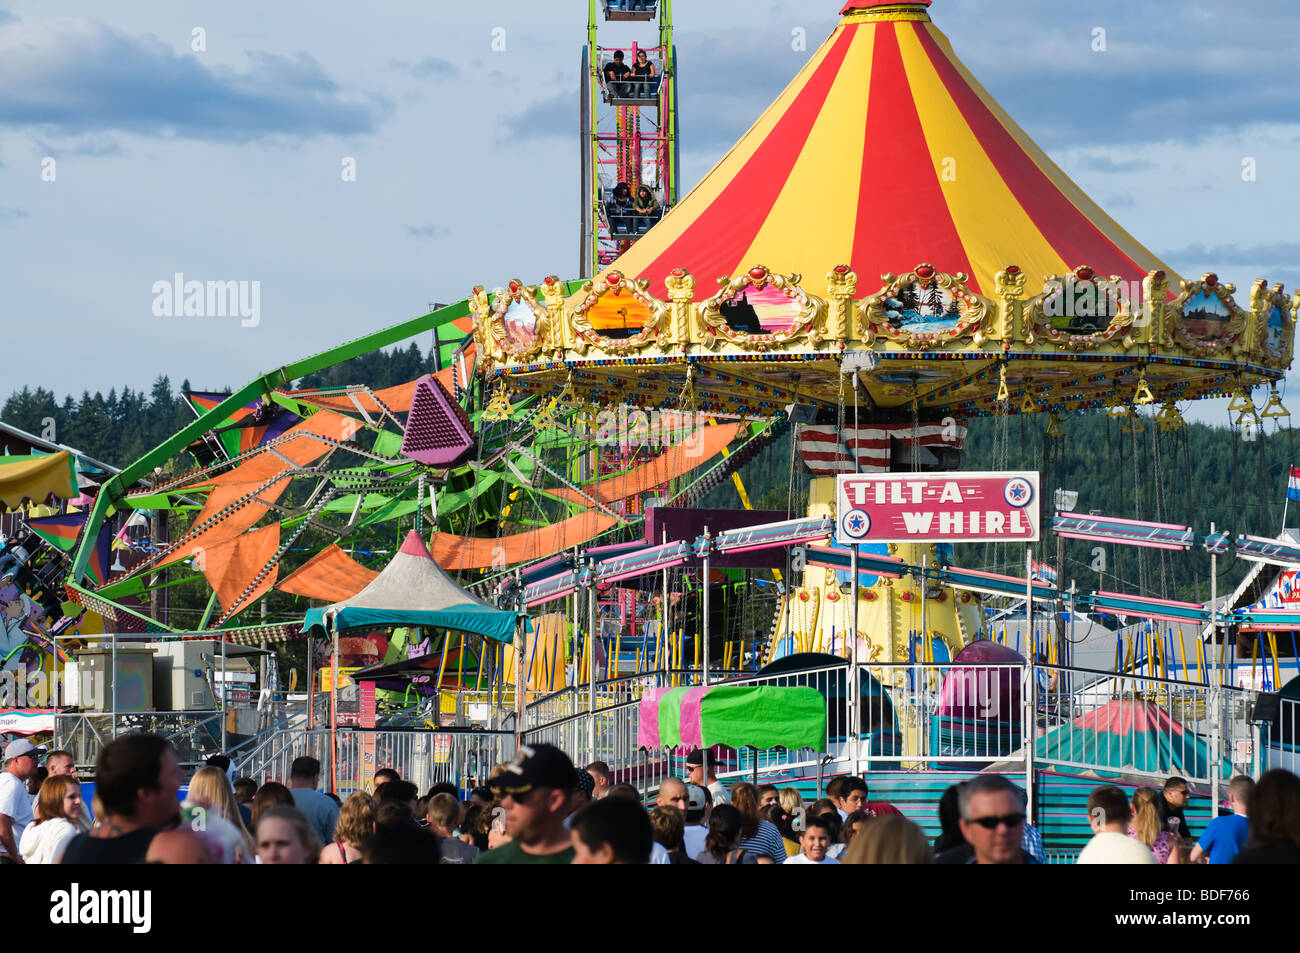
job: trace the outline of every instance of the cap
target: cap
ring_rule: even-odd
[[[489,781],[489,786],[498,789],[504,794],[514,796],[527,794],[537,787],[550,787],[568,791],[572,791],[576,783],[576,771],[571,759],[559,748],[547,743],[519,747],[517,757],[509,763],[503,773]]]
[[[11,759],[30,754],[40,758],[45,754],[46,749],[34,745],[26,739],[22,738],[9,743],[4,750],[3,760],[7,762]]]
[[[702,813],[711,803],[711,794],[706,788],[695,784],[687,784],[688,804],[687,813],[688,817]]]
[[[697,748],[687,755],[685,762],[687,765],[698,766],[703,764],[704,752],[705,749]],[[709,761],[711,765],[717,766],[720,760],[716,752],[711,752],[709,756]]]
[[[589,796],[593,793],[595,785],[595,779],[590,773],[583,769],[576,769],[575,789]]]

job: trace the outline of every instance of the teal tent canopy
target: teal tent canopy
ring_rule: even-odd
[[[1155,702],[1131,699],[1113,699],[1036,740],[1036,757],[1059,762],[1089,765],[1099,775],[1104,777],[1126,773],[1177,775],[1202,779],[1210,777],[1213,760],[1206,739],[1187,729]],[[1225,758],[1220,765],[1220,777],[1232,777],[1232,764]]]
[[[419,626],[443,628],[475,634],[503,642],[512,641],[518,613],[495,608],[459,585],[436,564],[420,536],[412,530],[399,551],[379,575],[355,596],[326,607],[307,610],[303,632],[318,626],[333,633],[388,626]]]

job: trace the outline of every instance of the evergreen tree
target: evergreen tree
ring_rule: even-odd
[[[942,316],[944,310],[943,303],[943,294],[936,281],[932,280],[927,287],[924,299],[924,305],[931,317],[938,318]]]

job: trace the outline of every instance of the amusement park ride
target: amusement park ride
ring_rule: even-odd
[[[1295,668],[1289,572],[1300,567],[1300,542],[1050,510],[1034,473],[1033,523],[1062,537],[1254,559],[1261,568],[1232,599],[1183,604],[1143,593],[1087,592],[1048,580],[1029,555],[1023,578],[987,571],[973,546],[926,532],[850,544],[836,479],[901,474],[958,485],[967,419],[1041,413],[1057,435],[1081,412],[1112,413],[1129,428],[1181,426],[1180,403],[1227,395],[1242,418],[1284,416],[1275,387],[1290,366],[1300,296],[1260,278],[1242,302],[1213,274],[1184,279],[1121,229],[1048,158],[973,79],[929,17],[928,2],[849,1],[838,26],[773,104],[689,194],[679,198],[677,69],[670,2],[592,1],[581,67],[581,275],[475,286],[465,300],[283,367],[201,407],[193,424],[101,484],[65,558],[64,633],[111,649],[199,638],[217,641],[209,666],[238,646],[312,645],[303,691],[329,695],[338,776],[342,678],[362,687],[352,725],[495,731],[570,742],[631,766],[637,744],[618,746],[596,715],[635,707],[644,692],[731,683],[791,687],[802,656],[815,671],[862,671],[844,684],[851,703],[835,758],[921,770],[1026,763],[1028,783],[1039,762],[1139,776],[1180,766],[1101,762],[1059,753],[1061,734],[1114,705],[1142,707],[1146,724],[1176,724],[1202,759],[1183,773],[1208,785],[1234,764],[1264,764],[1259,722],[1242,717],[1231,732],[1206,713],[1253,711],[1261,688],[1278,689]],[[295,388],[307,374],[435,330],[434,372],[398,387]],[[739,467],[779,442],[791,443],[807,512],[751,510]],[[1102,613],[1123,617],[1145,647],[1104,673],[1072,666],[1075,627]],[[313,697],[300,723],[285,711],[238,732],[221,710],[221,740],[252,771],[270,732],[318,726]],[[151,592],[201,579],[211,592],[201,623],[180,631],[149,609]],[[134,512],[168,529],[121,571],[108,571],[103,547]],[[119,731],[118,703],[49,717],[58,744],[109,710]],[[597,25],[620,22],[623,29],[658,27],[654,45],[601,46]],[[981,665],[996,673],[977,704],[963,708],[952,687]],[[702,507],[703,496],[730,479],[744,504],[740,511]],[[295,617],[260,618],[272,591],[300,598]],[[979,716],[1015,728],[954,742]],[[159,469],[187,449],[200,465],[174,475]],[[646,52],[650,72],[611,70],[617,51],[634,67]],[[992,620],[1011,606],[1020,613],[1019,635]],[[33,649],[27,659],[51,672],[65,663]],[[576,736],[545,733],[583,714]],[[1251,399],[1256,387],[1270,394],[1261,413]],[[990,716],[999,698],[1018,710]],[[655,209],[634,205],[645,186]]]

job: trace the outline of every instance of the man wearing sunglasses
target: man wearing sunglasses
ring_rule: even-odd
[[[959,789],[960,830],[971,848],[969,858],[957,862],[984,864],[1037,864],[1036,859],[1021,847],[1026,817],[1024,793],[1014,783],[999,775],[980,775]],[[960,848],[946,853],[957,855]]]

